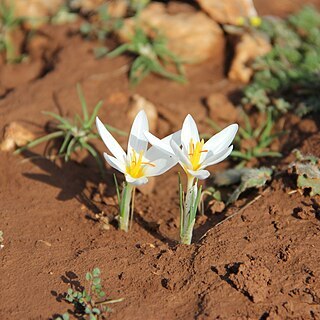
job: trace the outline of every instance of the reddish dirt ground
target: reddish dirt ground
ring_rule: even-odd
[[[72,307],[59,298],[71,284],[84,284],[85,272],[99,266],[108,297],[125,299],[114,306],[109,319],[320,319],[320,197],[312,197],[290,192],[295,189],[294,179],[281,171],[271,184],[260,190],[245,193],[237,203],[218,215],[207,212],[202,222],[197,224],[194,234],[194,243],[190,246],[178,245],[178,215],[177,168],[156,179],[156,187],[151,194],[137,194],[134,227],[128,234],[117,230],[113,223],[107,231],[95,219],[95,215],[102,211],[109,215],[115,214],[115,191],[112,180],[113,169],[108,169],[107,178],[102,182],[94,160],[82,154],[69,163],[53,163],[41,157],[43,146],[39,146],[18,157],[8,153],[0,153],[0,228],[4,233],[4,248],[0,252],[0,319],[51,319]],[[157,135],[162,136],[178,128],[187,113],[191,113],[199,123],[201,132],[211,132],[204,119],[210,114],[203,100],[214,92],[232,96],[237,86],[224,79],[222,61],[210,61],[199,66],[187,67],[189,83],[182,85],[151,76],[135,89],[130,88],[126,73],[127,57],[95,60],[91,52],[93,44],[84,41],[77,35],[67,36],[70,27],[47,27],[43,30],[54,41],[54,63],[46,74],[26,83],[17,80],[0,101],[0,128],[12,121],[18,121],[39,134],[48,119],[40,112],[46,110],[71,115],[80,111],[75,85],[81,83],[91,109],[101,98],[105,103],[98,116],[105,122],[128,131],[130,124],[126,114],[129,97],[136,92],[153,102],[159,109],[160,117]],[[278,165],[278,169],[283,168],[291,161],[290,151],[294,146],[320,157],[319,119],[312,117],[301,120],[288,116],[285,126],[291,129],[290,140],[286,137],[280,143],[285,156]],[[283,3],[256,1],[261,12],[286,14],[301,5],[299,1]],[[213,173],[233,164],[227,162],[211,169]],[[21,79],[23,75],[21,69],[10,75]],[[99,150],[104,151],[103,143],[96,143]],[[119,138],[125,146],[125,138]]]

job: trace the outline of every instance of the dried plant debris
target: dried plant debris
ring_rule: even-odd
[[[308,155],[306,156],[301,154],[300,150],[294,150],[295,155],[297,159],[297,161],[292,162],[289,167],[291,171],[297,175],[297,187],[301,189],[306,190],[304,189],[310,190],[310,196],[320,195],[320,159],[312,155]]]
[[[235,184],[240,183],[238,187],[234,191],[229,198],[226,204],[230,204],[235,202],[243,192],[251,188],[259,188],[265,185],[269,181],[271,180],[273,171],[271,168],[263,167],[259,168],[251,168],[233,169],[227,170],[221,173],[217,174],[214,181],[215,185],[220,186],[226,186]]]

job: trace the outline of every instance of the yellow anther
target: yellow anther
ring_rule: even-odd
[[[126,166],[126,171],[131,177],[136,178],[141,178],[144,174],[144,167],[145,165],[149,165],[155,167],[155,164],[148,162],[143,162],[143,156],[144,152],[142,151],[139,152],[139,156],[137,158],[137,154],[135,150],[132,150],[132,155],[130,164]]]
[[[198,170],[200,167],[200,163],[201,153],[206,152],[208,152],[208,150],[203,150],[204,142],[203,138],[200,142],[197,142],[194,146],[193,139],[190,139],[189,148],[189,159],[193,168],[193,170]]]

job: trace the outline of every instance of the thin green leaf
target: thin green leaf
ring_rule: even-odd
[[[119,187],[117,179],[115,174],[113,174],[115,184],[117,195],[118,203],[120,207],[120,204],[121,200]]]
[[[82,89],[80,84],[78,82],[77,85],[77,90],[78,96],[81,104],[83,115],[83,117],[85,124],[88,120],[88,112],[87,105]]]
[[[90,118],[88,122],[85,127],[87,128],[91,128],[91,126],[92,126],[99,111],[103,104],[103,101],[99,101],[97,105],[96,105]]]
[[[60,131],[57,131],[52,133],[34,140],[30,142],[26,145],[25,146],[18,149],[14,152],[14,154],[18,154],[41,143],[60,137],[64,135],[64,132]]]
[[[64,126],[65,124],[66,128],[71,128],[72,126],[68,120],[57,114],[52,112],[46,111],[41,112],[46,115],[48,115],[52,117],[63,124]]]

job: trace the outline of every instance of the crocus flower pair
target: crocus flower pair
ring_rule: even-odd
[[[104,157],[110,166],[123,173],[125,177],[126,183],[122,191],[122,197],[120,197],[120,228],[128,232],[130,215],[130,206],[135,187],[147,183],[149,177],[161,175],[179,163],[187,174],[188,182],[186,196],[180,191],[181,209],[180,234],[182,243],[191,243],[192,233],[197,207],[199,201],[201,190],[198,189],[197,184],[198,179],[207,179],[211,173],[204,169],[208,166],[213,165],[222,161],[232,152],[232,143],[238,128],[238,124],[232,124],[211,138],[205,144],[204,140],[200,140],[198,130],[195,122],[190,114],[185,119],[181,130],[170,135],[162,139],[157,138],[149,132],[148,119],[143,109],[137,115],[133,123],[130,134],[126,153],[98,118],[96,120],[98,131],[103,141],[113,156],[104,153]],[[131,218],[134,210],[131,206]],[[149,142],[152,146],[148,149]]]

